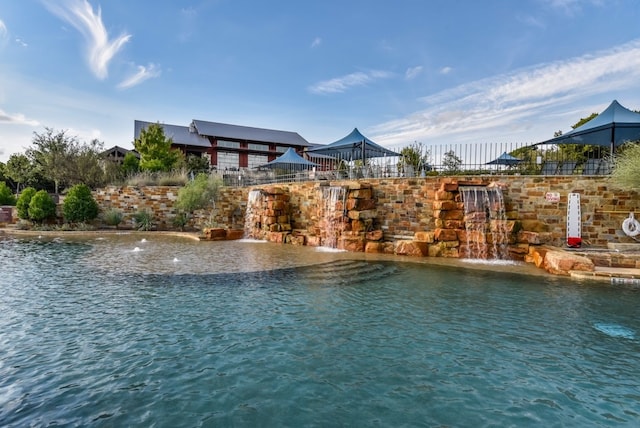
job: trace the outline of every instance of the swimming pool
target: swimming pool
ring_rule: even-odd
[[[122,426],[342,426],[635,425],[640,417],[640,322],[637,317],[640,298],[638,290],[516,273],[526,267],[496,267],[488,270],[462,269],[462,262],[444,266],[360,254],[320,252],[313,248],[251,242],[201,242],[151,235],[124,234],[80,239],[6,239],[0,242],[1,283],[0,304],[0,426],[49,425]]]

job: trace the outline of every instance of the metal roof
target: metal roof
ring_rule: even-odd
[[[311,145],[308,141],[295,132],[266,129],[212,122],[197,120],[193,120],[191,124],[200,135],[222,138],[269,143],[277,143],[289,145],[306,147]]]
[[[186,126],[170,125],[169,124],[157,123],[162,127],[166,137],[172,139],[174,144],[179,145],[184,145],[209,148],[211,145],[208,139],[194,132],[190,132],[190,128]],[[152,122],[148,122],[135,120],[134,125],[134,139],[138,138],[141,131],[154,123]]]

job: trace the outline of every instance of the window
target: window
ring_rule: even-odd
[[[240,142],[237,142],[225,140],[217,140],[217,147],[234,148],[240,149]]]
[[[268,156],[264,155],[249,154],[248,157],[248,168],[253,168],[264,165],[269,162],[268,161]]]
[[[269,150],[269,145],[267,144],[261,144],[253,143],[249,143],[248,145],[248,149],[250,150],[257,151],[261,151],[268,152]]]
[[[235,169],[236,171],[239,167],[239,154],[230,152],[218,152],[217,157],[217,169],[220,171]]]
[[[276,152],[279,153],[283,153],[287,151],[288,147],[280,146],[276,146]]]

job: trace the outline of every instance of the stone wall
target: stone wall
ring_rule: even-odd
[[[547,176],[487,176],[483,177],[434,177],[403,179],[370,179],[359,182],[340,181],[327,184],[348,187],[365,183],[370,186],[375,204],[375,215],[371,216],[369,229],[382,231],[384,241],[396,241],[413,238],[417,232],[433,231],[442,228],[440,205],[434,202],[442,199],[441,193],[448,183],[465,181],[484,184],[498,182],[502,186],[508,219],[517,221],[524,232],[543,233],[550,244],[563,247],[566,233],[567,194],[575,192],[581,194],[582,236],[585,244],[602,247],[611,242],[620,243],[635,242],[620,229],[622,222],[632,210],[640,211],[640,197],[638,191],[622,191],[613,187],[604,177]],[[130,224],[133,215],[140,210],[151,210],[159,229],[171,229],[176,212],[173,207],[179,188],[175,187],[109,187],[93,193],[102,210],[114,208],[124,213],[126,222]],[[320,187],[328,183],[306,182],[278,185],[288,194],[292,230],[309,230],[317,224],[321,196]],[[209,224],[237,229],[243,226],[249,188],[223,188],[215,212],[205,211],[197,213],[189,226],[197,229]]]

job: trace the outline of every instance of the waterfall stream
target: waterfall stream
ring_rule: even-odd
[[[509,235],[502,191],[499,187],[471,186],[461,186],[460,191],[464,205],[464,217],[466,237],[466,257],[472,259],[488,259],[505,260],[509,259],[508,246]]]

